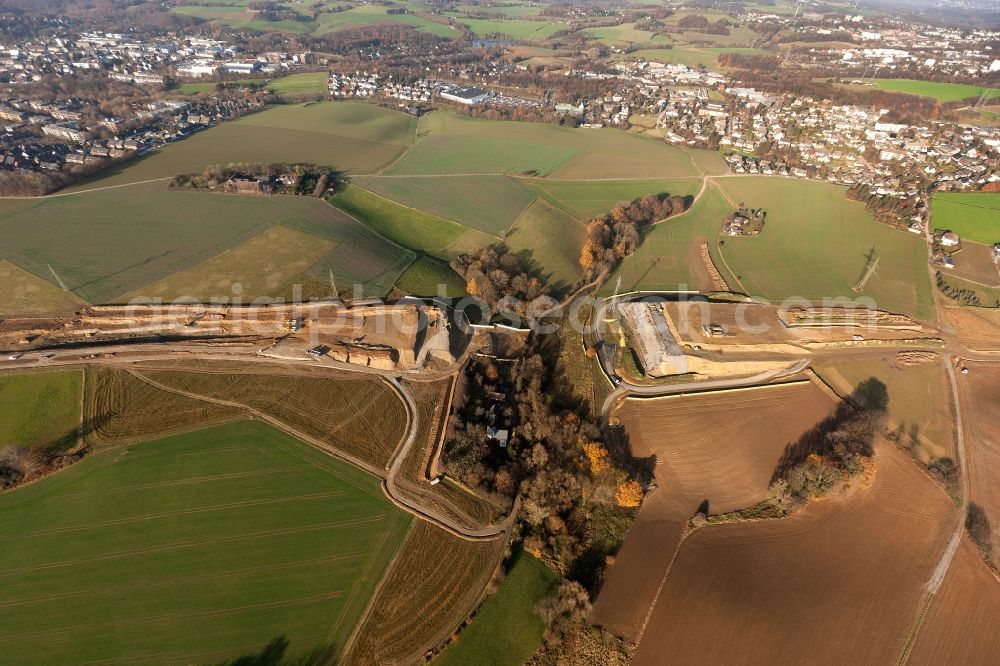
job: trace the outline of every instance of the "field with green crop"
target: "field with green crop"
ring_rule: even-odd
[[[201,172],[206,166],[213,164],[276,162],[291,163],[311,163],[333,167],[351,173],[370,173],[396,159],[412,141],[415,121],[411,116],[366,104],[349,102],[323,102],[303,105],[274,106],[216,126],[181,141],[170,144],[149,154],[102,171],[99,175],[71,186],[66,192],[158,179],[168,179],[179,173]]]
[[[239,422],[95,454],[68,469],[0,498],[4,524],[0,564],[0,637],[7,661],[23,664],[112,662],[215,663],[259,652],[278,637],[288,641],[286,657],[300,657],[325,648],[336,654],[360,617],[378,581],[406,533],[410,518],[383,499],[376,480],[260,423]]]
[[[875,222],[861,204],[845,199],[845,188],[819,182],[761,177],[721,179],[719,183],[734,201],[765,209],[768,213],[764,230],[759,236],[726,238],[722,253],[728,266],[748,293],[775,301],[796,297],[815,301],[829,297],[859,297],[852,289],[864,273],[868,252],[874,247],[879,258],[876,272],[860,295],[874,300],[878,308],[934,320],[934,304],[926,263],[926,246],[923,239]]]
[[[467,251],[488,245],[493,240],[491,236],[458,224],[400,204],[368,191],[352,183],[332,197],[331,202],[337,207],[356,218],[374,231],[402,246],[442,258],[450,258],[463,251]]]
[[[386,172],[398,175],[468,174],[551,175],[560,179],[641,178],[670,178],[699,175],[686,152],[662,142],[614,129],[573,129],[550,124],[479,120],[444,112],[437,112],[421,118],[418,125],[418,139],[414,147]],[[716,156],[721,174],[725,166],[720,157]]]
[[[718,56],[724,53],[737,53],[743,55],[769,55],[773,52],[755,48],[723,47],[696,47],[692,46],[684,47],[678,46],[671,49],[644,49],[628,53],[625,57],[630,60],[645,60],[664,63],[681,64],[692,68],[703,67],[710,70],[719,70]]]
[[[193,299],[203,303],[215,299],[230,299],[238,295],[244,302],[268,297],[275,298],[291,292],[291,284],[337,246],[336,241],[283,226],[277,226],[266,230],[244,242],[185,270],[173,274],[155,283],[144,286],[117,299],[123,303],[145,298],[166,300]]]
[[[587,221],[606,213],[618,203],[631,201],[642,196],[664,192],[674,195],[683,196],[696,194],[700,188],[700,180],[693,178],[682,179],[595,181],[576,181],[545,179],[524,179],[519,182],[537,193],[546,200],[580,220]]]
[[[527,661],[540,645],[546,625],[535,609],[544,599],[555,595],[559,577],[541,561],[524,552],[515,557],[513,565],[496,593],[485,602],[470,625],[463,630],[457,641],[448,647],[437,660],[441,666],[488,663],[497,666],[519,666]]]
[[[634,253],[623,261],[605,285],[605,290],[610,293],[619,275],[622,279],[621,287],[623,291],[669,289],[711,290],[712,286],[710,276],[699,256],[700,244],[707,242],[719,271],[730,283],[731,288],[736,289],[724,267],[719,264],[715,240],[726,216],[732,212],[732,208],[715,187],[708,187],[695,204],[683,215],[665,220],[646,229],[643,233],[640,245]]]
[[[310,72],[291,74],[268,82],[267,87],[278,95],[291,94],[326,94],[327,90],[328,72],[323,71],[319,72]]]
[[[965,84],[931,82],[906,79],[867,79],[866,83],[873,84],[881,90],[911,94],[933,98],[942,102],[949,102],[972,98],[979,99],[985,92],[987,100],[991,99],[1000,98],[1000,88],[988,88]]]
[[[476,176],[403,177],[389,176],[359,178],[354,181],[362,187],[379,195],[402,204],[483,232],[496,237],[502,236],[518,216],[534,199],[535,195],[511,179],[503,176],[480,175]]]
[[[1000,241],[1000,193],[971,193],[942,192],[934,194],[932,201],[933,223],[935,229],[952,230],[963,239],[990,244]]]
[[[543,276],[555,293],[559,294],[582,278],[582,271],[578,262],[585,237],[585,227],[581,222],[542,199],[538,199],[519,216],[504,241],[514,251],[528,259],[530,265]]]
[[[214,1],[205,5],[189,4],[173,7],[173,12],[210,21],[214,25],[237,29],[323,35],[346,29],[369,25],[385,24],[408,25],[428,33],[444,37],[453,37],[457,33],[446,25],[412,13],[400,14],[387,14],[388,6],[364,5],[348,8],[344,11],[321,13],[314,19],[304,11],[305,7],[300,3],[284,3],[281,7],[295,10],[303,17],[299,20],[286,19],[277,21],[262,20],[243,3],[227,5]]]
[[[79,370],[5,373],[0,374],[0,449],[9,445],[29,448],[48,445],[68,436],[74,436],[78,431],[81,414],[83,373]]]
[[[206,81],[204,82],[193,82],[180,84],[177,89],[179,93],[186,95],[190,95],[213,92],[216,88],[216,82],[212,81]],[[268,81],[262,78],[260,79],[250,79],[228,80],[222,83],[227,87],[236,87],[246,85],[263,85]]]
[[[422,31],[438,36],[448,38],[457,36],[457,31],[443,23],[434,22],[427,18],[410,13],[390,15],[385,12],[390,8],[373,5],[360,5],[343,12],[321,14],[315,29],[316,34],[327,34],[341,30],[366,25],[385,24],[395,24],[412,26]]]
[[[321,256],[307,272],[328,283],[330,270],[347,284],[360,283],[371,293],[385,293],[414,255],[385,239],[323,201],[309,197],[251,197],[165,190],[160,182],[37,200],[0,217],[0,235],[7,239],[4,250],[8,260],[50,282],[62,283],[87,301],[101,304],[190,268],[272,227],[283,224],[331,240],[337,245]]]
[[[602,44],[610,46],[619,46],[627,44],[654,44],[659,43],[666,44],[671,41],[667,36],[657,35],[649,31],[637,29],[634,23],[625,23],[621,25],[592,28],[587,28],[583,32]]]
[[[464,280],[446,263],[438,259],[424,256],[417,259],[401,274],[395,286],[408,295],[425,297],[436,296],[442,296],[448,298],[461,298],[468,295]]]
[[[0,284],[4,285],[0,293],[0,315],[55,313],[73,311],[87,302],[51,283],[32,274],[5,260],[0,260]]]
[[[568,29],[568,25],[552,22],[514,19],[506,20],[470,18],[460,15],[454,15],[454,22],[466,25],[473,34],[483,36],[497,34],[528,41],[545,40],[558,31]]]

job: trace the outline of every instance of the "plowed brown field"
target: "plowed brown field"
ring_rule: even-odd
[[[636,456],[657,455],[656,479],[659,489],[645,501],[594,605],[592,620],[627,639],[635,639],[687,523],[706,499],[710,514],[724,513],[752,506],[765,499],[771,476],[786,444],[793,442],[832,411],[835,402],[813,383],[800,383],[666,398],[627,400],[618,413]]]
[[[883,444],[876,449],[877,473],[872,486],[846,498],[814,503],[803,511],[784,519],[710,526],[696,531],[682,544],[636,652],[635,665],[661,664],[667,654],[671,663],[733,663],[888,664],[896,661],[934,568],[951,534],[956,510],[944,493],[899,450]]]
[[[1000,632],[997,624],[1000,619],[1000,584],[989,571],[972,543],[964,538],[947,575],[924,620],[907,663],[913,666],[933,665],[937,664],[988,665],[996,664],[1000,646]]]
[[[966,363],[969,370],[967,375],[958,375],[959,390],[966,433],[965,437],[968,472],[968,484],[969,498],[984,509],[993,526],[993,563],[1000,563],[1000,363],[994,362]]]

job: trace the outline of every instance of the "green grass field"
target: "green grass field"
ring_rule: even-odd
[[[682,216],[668,219],[644,230],[640,245],[634,253],[623,261],[605,284],[605,292],[610,293],[619,275],[622,279],[621,291],[673,289],[711,290],[710,276],[700,260],[699,249],[702,242],[707,242],[720,271],[728,281],[729,276],[717,259],[715,240],[726,216],[733,210],[715,187],[709,187],[698,201]]]
[[[357,178],[357,184],[374,193],[402,204],[460,224],[496,237],[502,236],[518,216],[534,199],[535,195],[512,179],[502,176],[483,175],[479,176],[399,177],[393,176]]]
[[[942,192],[934,194],[932,201],[933,223],[935,229],[952,230],[963,239],[990,244],[1000,241],[1000,193],[963,193]]]
[[[440,296],[448,298],[461,298],[468,295],[464,280],[450,268],[450,266],[441,260],[425,256],[417,259],[404,271],[397,281],[396,287],[409,295],[423,297]]]
[[[0,283],[5,286],[0,291],[0,315],[57,313],[72,311],[87,303],[73,294],[63,290],[57,286],[32,274],[5,260],[0,260]]]
[[[267,87],[278,95],[291,94],[326,94],[327,90],[328,72],[310,72],[291,74],[268,82]]]
[[[490,664],[494,666],[518,666],[526,662],[540,645],[546,624],[535,611],[539,603],[555,594],[558,586],[558,575],[539,560],[524,552],[516,556],[513,565],[496,593],[486,601],[469,626],[462,631],[457,641],[444,650],[436,662],[444,666],[471,664]]]
[[[732,199],[752,207],[763,207],[767,212],[765,228],[758,237],[725,238],[723,254],[728,265],[751,295],[764,297],[776,302],[795,297],[816,301],[828,297],[858,298],[852,288],[862,276],[868,251],[874,246],[880,259],[876,272],[860,295],[872,299],[879,308],[915,316],[925,320],[934,320],[934,304],[926,263],[926,246],[923,239],[875,222],[861,204],[845,199],[845,188],[819,182],[761,177],[720,179],[720,183]]]
[[[710,70],[720,70],[717,60],[719,55],[723,53],[737,53],[743,55],[769,55],[773,52],[755,48],[723,47],[683,47],[679,46],[671,49],[643,49],[626,54],[626,58],[630,60],[645,60],[664,63],[681,64],[692,68],[703,67]]]
[[[409,25],[428,33],[444,37],[454,37],[456,32],[448,26],[414,14],[387,15],[388,6],[360,5],[337,13],[321,13],[314,21],[311,16],[304,20],[293,20],[267,21],[259,19],[246,7],[246,3],[227,5],[213,1],[210,5],[189,4],[173,7],[172,12],[204,19],[215,25],[238,29],[322,35],[360,26],[383,24]],[[282,7],[295,10],[300,14],[305,14],[300,3],[284,3]]]
[[[666,44],[671,41],[667,36],[657,35],[649,31],[636,29],[634,23],[624,23],[616,26],[586,28],[583,32],[602,44],[609,46],[620,46],[626,44],[655,44],[659,43]]]
[[[83,374],[81,370],[11,373],[0,374],[0,449],[9,445],[29,448],[48,445],[77,432],[80,424]]]
[[[398,175],[474,174],[538,175],[577,180],[612,178],[618,179],[671,178],[700,175],[687,153],[663,142],[615,129],[572,129],[551,124],[480,120],[443,112],[437,112],[420,118],[417,144],[386,172]],[[725,164],[717,154],[712,157],[719,173],[725,172]]]
[[[66,470],[0,498],[5,527],[0,552],[0,636],[8,660],[24,664],[113,662],[211,663],[256,653],[278,636],[289,640],[288,656],[301,656],[330,644],[337,650],[360,617],[376,584],[402,540],[411,519],[383,499],[376,480],[261,423],[239,422],[95,454]]]
[[[0,215],[0,235],[8,239],[4,249],[9,260],[37,276],[57,284],[56,275],[75,293],[92,303],[104,303],[199,264],[274,226],[283,224],[336,242],[307,272],[328,283],[331,268],[338,282],[364,284],[367,292],[384,294],[414,257],[412,253],[387,240],[321,200],[309,197],[251,197],[165,190],[159,182],[39,200]],[[241,279],[248,275],[244,266]],[[72,220],[72,233],[66,225]],[[180,290],[189,286],[176,284]]]
[[[374,5],[360,5],[343,12],[321,14],[315,30],[316,34],[326,34],[353,27],[385,23],[392,24],[410,25],[420,30],[441,37],[450,38],[458,36],[456,30],[442,23],[438,23],[414,14],[404,14],[390,15],[386,14],[387,7],[382,7]]]
[[[576,219],[542,199],[538,199],[518,217],[504,242],[514,251],[526,257],[535,270],[541,274],[556,294],[564,293],[567,287],[582,279],[582,270],[578,263],[585,236],[585,226]]]
[[[906,79],[869,79],[865,82],[873,84],[881,90],[904,93],[934,98],[942,102],[949,102],[972,98],[978,98],[985,93],[987,100],[1000,98],[1000,88],[988,88],[964,84],[930,82]]]
[[[645,195],[666,192],[672,195],[684,196],[696,194],[700,187],[700,180],[689,178],[681,179],[602,181],[571,181],[547,179],[522,179],[521,183],[551,203],[580,220],[587,221],[604,214],[620,202],[628,202]]]
[[[99,175],[71,186],[66,192],[172,177],[179,173],[201,172],[207,166],[213,164],[276,162],[293,163],[312,163],[334,167],[352,173],[370,173],[395,160],[412,141],[415,121],[411,116],[362,103],[344,102],[324,102],[302,105],[272,106],[235,120],[221,124],[159,149],[149,154],[102,171]]]
[[[168,300],[190,299],[205,302],[220,298],[232,298],[237,291],[244,302],[266,297],[276,298],[290,292],[293,282],[338,245],[333,240],[282,226],[277,226],[265,230],[252,238],[188,269],[181,271],[116,299],[122,302],[128,302],[145,297]]]
[[[470,18],[455,14],[453,17],[455,22],[466,25],[473,34],[480,36],[498,34],[529,41],[539,41],[547,39],[557,32],[569,28],[566,24],[552,22],[514,19],[508,20],[484,19]]]
[[[456,253],[452,248],[467,245],[471,248],[489,244],[491,237],[452,222],[397,203],[355,185],[350,184],[331,198],[333,204],[362,222],[374,231],[407,248],[446,259]],[[468,237],[471,243],[463,242]]]
[[[178,86],[178,92],[185,95],[189,95],[212,92],[216,89],[216,82],[211,81],[201,82],[183,83]],[[268,81],[265,79],[242,79],[238,80],[221,82],[227,86],[235,86],[256,84],[261,85]]]
[[[461,12],[480,12],[484,11],[490,13],[500,14],[510,17],[515,17],[534,16],[540,14],[542,9],[540,6],[518,5],[513,4],[511,5],[492,5],[486,8],[475,5],[460,5],[457,9]]]

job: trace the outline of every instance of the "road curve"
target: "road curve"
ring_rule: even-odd
[[[503,522],[477,529],[469,529],[430,507],[426,507],[407,497],[399,488],[396,482],[396,478],[416,439],[418,428],[418,412],[417,407],[411,396],[396,378],[384,378],[388,384],[394,388],[406,406],[408,414],[408,433],[389,464],[383,485],[384,492],[394,503],[420,518],[433,523],[459,537],[472,540],[487,540],[495,538],[508,530],[516,517],[516,506]]]
[[[747,377],[701,381],[692,381],[666,385],[642,386],[622,383],[617,389],[607,396],[602,406],[601,412],[606,418],[617,401],[634,395],[649,397],[663,396],[681,393],[696,392],[725,389],[742,388],[760,385],[782,377],[793,375],[805,369],[811,361],[807,358],[800,360],[791,366],[768,371]]]
[[[383,480],[382,488],[387,498],[397,506],[416,517],[432,523],[461,538],[472,540],[487,540],[496,538],[508,531],[516,518],[518,502],[503,522],[481,528],[469,528],[434,509],[423,505],[405,495],[396,483],[396,476],[416,440],[418,425],[418,415],[415,402],[396,377],[388,372],[349,364],[326,365],[332,370],[345,370],[378,377],[396,392],[407,410],[408,420],[407,434],[399,446],[387,469],[380,468],[308,435],[265,413],[242,404],[182,390],[160,383],[128,365],[136,362],[167,359],[185,360],[235,359],[277,365],[315,365],[309,361],[287,360],[243,354],[211,353],[211,348],[157,343],[136,343],[96,348],[104,354],[112,350],[118,355],[111,357],[88,358],[95,349],[59,349],[51,351],[53,357],[43,360],[39,351],[29,352],[0,369],[14,369],[84,365],[107,365],[120,367],[141,380],[161,390],[199,400],[238,408],[333,457],[343,460]],[[131,356],[122,355],[138,348],[148,353]],[[190,352],[181,356],[176,355],[179,350]]]

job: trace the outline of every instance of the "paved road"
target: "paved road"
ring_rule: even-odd
[[[802,359],[786,367],[761,373],[747,377],[704,381],[693,381],[660,385],[635,385],[623,383],[606,398],[602,406],[602,415],[607,416],[618,400],[633,396],[655,397],[685,393],[750,387],[765,384],[779,378],[793,375],[805,369],[809,364],[809,359]]]

